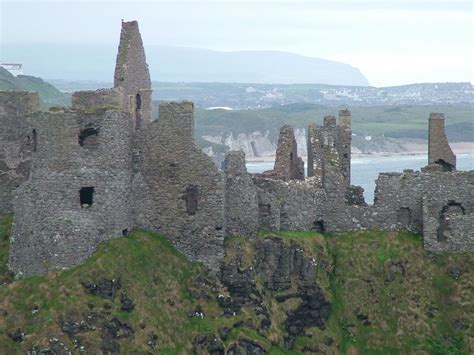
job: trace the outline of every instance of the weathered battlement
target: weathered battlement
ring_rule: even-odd
[[[82,109],[87,109],[93,107],[120,108],[122,107],[122,98],[123,92],[119,89],[110,88],[106,89],[101,89],[86,91],[82,91],[74,92],[71,98],[71,103],[73,108]]]
[[[450,147],[445,134],[444,125],[444,114],[440,113],[431,113],[429,118],[428,151],[428,164],[436,164],[441,166],[444,171],[451,171],[456,169],[456,157]]]

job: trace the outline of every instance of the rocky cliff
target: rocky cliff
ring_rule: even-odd
[[[189,262],[164,239],[156,234],[133,230],[128,236],[105,243],[85,264],[70,270],[12,281],[5,267],[11,216],[0,216],[0,348],[5,353],[35,352],[40,354],[63,353],[172,353],[239,354],[290,353],[298,354],[337,353],[469,353],[474,340],[472,334],[473,303],[471,293],[474,277],[473,254],[432,254],[423,250],[419,236],[407,233],[362,232],[328,235],[306,232],[261,233],[254,242],[238,237],[226,238],[226,255],[221,261],[217,277],[211,277],[201,265]]]

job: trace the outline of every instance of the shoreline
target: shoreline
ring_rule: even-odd
[[[385,158],[397,157],[420,156],[427,155],[428,153],[426,145],[418,144],[411,144],[411,148],[413,148],[408,151],[402,152],[377,152],[368,154],[360,153],[352,153],[352,159],[358,159],[380,157],[387,157]],[[460,142],[458,143],[449,143],[455,155],[468,154],[474,154],[474,142]],[[247,156],[246,159],[247,162],[258,163],[266,163],[275,161],[275,155],[268,156],[252,157]],[[306,161],[306,156],[302,156],[303,160]]]

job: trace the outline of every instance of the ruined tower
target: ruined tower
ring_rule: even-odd
[[[277,178],[283,180],[304,180],[304,163],[302,159],[297,156],[297,145],[293,128],[288,125],[284,125],[280,130],[277,146],[276,157],[274,168],[274,172]]]
[[[77,109],[88,110],[98,107],[120,109],[125,112],[129,113],[134,123],[134,128],[139,129],[143,127],[151,121],[152,113],[152,98],[151,81],[142,40],[137,21],[122,22],[122,26],[116,62],[114,78],[114,87],[102,89],[75,92],[71,99],[72,107]]]
[[[429,117],[429,123],[428,164],[430,165],[435,164],[440,165],[443,171],[449,171],[456,170],[456,157],[449,145],[444,128],[444,114],[440,113],[431,113]]]
[[[141,137],[144,145],[140,148],[142,163],[138,170],[147,189],[145,193],[138,192],[137,196],[144,196],[144,200],[136,200],[141,221],[138,225],[161,233],[167,238],[183,253],[190,259],[200,261],[212,269],[217,269],[218,259],[222,255],[225,229],[224,206],[225,193],[223,176],[209,157],[195,144],[193,136],[194,128],[194,106],[190,101],[161,103],[159,109],[159,119],[149,124]]]
[[[132,177],[130,145],[133,129],[129,114],[117,110],[95,113],[65,110],[56,112],[43,112],[37,113],[31,123],[33,131],[37,132],[29,179],[15,190],[14,209],[15,213],[11,241],[9,267],[16,274],[42,274],[53,269],[59,269],[79,264],[92,254],[100,242],[119,235],[132,227],[130,211],[131,202],[130,189]]]
[[[345,184],[348,188],[350,186],[351,174],[351,142],[352,138],[351,121],[351,114],[349,110],[345,109],[339,111],[339,120],[338,125],[339,129],[338,146],[339,153],[340,157],[340,164],[341,172],[344,178]]]
[[[128,22],[122,22],[122,26],[114,76],[114,88],[122,90],[122,106],[125,112],[130,112],[135,121],[135,129],[141,128],[144,123],[150,122],[152,109],[152,95],[150,75],[146,61],[145,53],[137,21],[132,21]]]

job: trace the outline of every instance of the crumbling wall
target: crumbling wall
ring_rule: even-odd
[[[309,124],[307,134],[307,173],[308,177],[312,177],[318,185],[319,187],[323,187],[324,163],[325,165],[323,148],[324,147],[323,136],[320,131],[318,126],[315,124]]]
[[[297,145],[293,128],[288,125],[284,125],[280,130],[277,148],[274,168],[273,173],[274,171],[275,178],[287,181],[292,180],[304,180],[304,162],[297,154]]]
[[[31,120],[33,129],[37,131],[37,148],[35,152],[29,180],[23,184],[15,191],[14,210],[14,220],[11,241],[9,266],[14,273],[23,275],[42,274],[54,269],[60,269],[76,265],[82,262],[94,252],[100,242],[115,237],[120,236],[133,226],[130,210],[132,202],[130,194],[131,188],[131,164],[130,141],[133,124],[126,113],[115,111],[108,111],[102,114],[93,114],[71,111],[62,111],[53,113],[36,113]]]
[[[122,22],[122,28],[120,38],[120,42],[117,55],[114,79],[114,88],[120,88],[123,94],[122,99],[122,106],[125,111],[130,112],[135,122],[135,129],[143,128],[147,123],[151,121],[152,105],[152,98],[151,81],[142,40],[137,20],[129,22]]]
[[[223,175],[217,169],[211,159],[198,148],[193,140],[194,122],[194,107],[192,102],[171,102],[160,104],[158,120],[148,125],[142,136],[142,146],[140,150],[139,182],[133,182],[136,188],[146,186],[148,193],[138,193],[138,197],[143,195],[146,201],[136,200],[140,224],[137,226],[149,228],[163,234],[182,252],[190,259],[202,262],[212,269],[216,270],[218,261],[223,254],[223,242],[225,230],[224,201],[225,196]]]
[[[394,173],[381,173],[376,183],[375,201],[374,206],[381,215],[385,216],[386,223],[396,224],[400,228],[404,228],[419,233],[423,232],[423,197],[425,194],[438,201],[446,201],[453,200],[462,203],[464,207],[469,209],[473,207],[474,176],[474,172],[416,172]]]
[[[73,108],[90,110],[94,108],[106,107],[109,108],[122,108],[122,93],[120,89],[107,88],[109,89],[102,89],[83,91],[74,92],[71,99],[72,106]]]
[[[269,216],[273,216],[279,210],[279,228],[272,227],[275,229],[302,230],[310,230],[323,231],[324,217],[326,212],[326,197],[324,191],[318,187],[316,181],[312,178],[306,179],[305,181],[293,180],[287,182],[282,180],[270,179],[255,175],[254,182],[259,188],[260,209],[263,205],[262,202],[268,199],[268,194],[280,203],[277,210],[275,204],[267,203]],[[268,228],[265,222],[261,227]]]
[[[281,226],[280,219],[280,212],[281,204],[279,199],[275,196],[261,188],[257,188],[258,198],[258,227],[266,230],[273,231],[279,231]]]
[[[453,196],[449,199],[432,196],[425,194],[423,200],[423,244],[425,249],[431,251],[474,251],[474,204],[472,203],[474,196],[473,189],[474,185],[471,180],[471,194],[463,201]]]
[[[251,177],[247,172],[245,164],[245,154],[240,151],[233,151],[226,154],[224,163],[225,183],[225,205],[226,227],[226,235],[246,236],[252,238],[256,237],[258,229],[258,203],[257,188],[254,184]]]
[[[325,189],[329,200],[341,206],[345,204],[346,189],[350,186],[347,182],[350,181],[350,147],[346,146],[351,138],[347,138],[348,131],[350,135],[350,113],[343,111],[341,121],[342,126],[337,125],[336,118],[330,115],[324,117],[324,122],[323,126],[319,126],[312,124],[308,126],[308,177],[314,177],[316,182]],[[346,158],[345,154],[348,154]]]
[[[13,212],[13,191],[22,183],[28,179],[32,152],[35,149],[37,132],[32,129],[29,123],[28,115],[38,110],[38,94],[34,92],[4,91],[0,91],[0,201],[0,213]]]
[[[450,147],[445,134],[444,125],[444,114],[440,113],[431,113],[429,117],[429,132],[428,155],[428,164],[438,164],[442,167],[444,171],[451,171],[456,169],[456,157]]]

